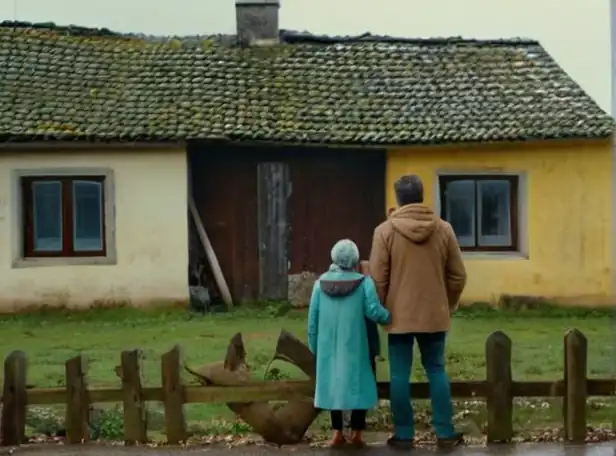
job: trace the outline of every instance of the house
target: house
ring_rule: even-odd
[[[82,306],[127,303],[135,305],[188,300],[188,268],[204,263],[202,249],[192,220],[187,217],[187,199],[193,199],[235,301],[286,298],[290,280],[326,269],[332,243],[345,236],[356,240],[364,257],[369,254],[372,231],[393,204],[392,183],[401,173],[416,172],[425,180],[428,200],[454,225],[470,271],[465,301],[491,301],[503,295],[531,295],[580,304],[605,302],[612,291],[612,152],[609,144],[614,122],[558,65],[537,42],[526,40],[404,39],[377,36],[327,37],[278,30],[278,2],[270,0],[257,4],[236,0],[238,36],[154,37],[118,34],[107,30],[5,22],[0,29],[0,310],[11,311],[30,305]]]

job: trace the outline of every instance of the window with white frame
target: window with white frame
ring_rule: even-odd
[[[441,217],[452,225],[462,251],[515,251],[519,248],[518,229],[518,195],[519,177],[514,175],[461,175],[443,175],[439,177],[439,182]]]

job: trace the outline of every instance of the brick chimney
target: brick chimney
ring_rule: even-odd
[[[279,0],[235,0],[237,33],[240,44],[247,46],[269,45],[278,43],[279,39],[279,22],[278,13],[280,6]]]

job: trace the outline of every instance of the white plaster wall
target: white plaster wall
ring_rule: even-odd
[[[308,30],[315,33],[340,34],[357,34],[367,32],[411,37],[456,36],[483,38],[504,38],[522,36],[539,40],[564,68],[606,111],[610,112],[610,28],[609,0],[319,0],[281,0],[280,26],[287,29]],[[118,31],[157,34],[188,34],[233,33],[235,29],[234,0],[181,0],[181,6],[167,0],[107,0],[103,2],[76,0],[0,0],[0,18],[30,21],[53,21],[59,24],[78,24],[86,26],[105,26]]]
[[[21,151],[11,152],[0,151],[0,311],[10,311],[28,305],[83,307],[96,303],[109,305],[123,303],[140,306],[167,300],[184,300],[188,299],[187,266],[188,262],[186,153],[182,149],[150,151],[144,150],[101,151],[76,152],[53,150],[37,153]],[[111,168],[114,174],[115,202],[115,230],[117,262],[112,265],[47,266],[12,268],[13,220],[15,190],[11,182],[11,171],[55,167],[67,168],[80,167]]]

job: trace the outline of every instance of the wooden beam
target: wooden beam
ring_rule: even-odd
[[[281,162],[261,162],[257,167],[258,232],[259,244],[259,297],[268,300],[288,300],[288,281],[289,267],[288,244],[289,231],[288,202],[291,191],[290,174],[288,164]]]
[[[184,391],[186,403],[223,403],[235,401],[256,401],[285,400],[298,397],[310,397],[313,393],[313,385],[307,381],[274,381],[264,382],[256,381],[245,386],[220,387],[208,386],[184,386]],[[514,382],[512,386],[514,397],[563,397],[564,386],[562,381],[538,381]],[[66,388],[52,388],[46,389],[35,388],[27,390],[27,405],[47,405],[64,403],[66,396]],[[467,381],[463,382],[451,382],[452,396],[456,399],[485,399],[487,392],[487,383],[483,381]],[[104,403],[123,402],[123,390],[120,388],[98,388],[88,390],[91,403]],[[588,397],[613,396],[616,385],[616,379],[588,379],[587,384]],[[144,400],[162,402],[164,397],[162,387],[143,387],[142,392]],[[429,399],[429,383],[412,383],[412,398],[417,399]],[[389,399],[389,382],[378,382],[379,398]]]
[[[123,400],[125,445],[129,446],[132,445],[147,443],[147,409],[146,402],[143,397],[140,366],[141,354],[140,350],[134,350],[130,351],[123,351],[121,357],[122,380]]]
[[[19,445],[25,441],[26,414],[27,404],[27,355],[22,351],[15,351],[6,357],[4,364],[4,379],[2,401],[2,412],[0,434],[2,441],[2,446],[8,446]]]
[[[233,308],[233,302],[231,294],[226,281],[215,252],[205,229],[197,209],[192,194],[188,194],[188,205],[189,211],[193,219],[197,233],[200,239],[209,262],[217,284],[223,299],[229,310]]]
[[[487,443],[509,443],[513,436],[513,391],[511,365],[512,351],[511,339],[501,331],[496,331],[489,336],[486,342],[486,381],[488,385],[487,400],[488,421],[487,426]]]
[[[164,404],[165,424],[167,439],[168,444],[176,445],[185,441],[187,436],[184,408],[185,398],[181,380],[181,351],[179,346],[175,346],[173,349],[163,355],[161,359],[162,395]]]
[[[584,443],[587,429],[586,414],[588,390],[587,385],[587,339],[580,331],[576,329],[569,330],[564,338],[565,382],[565,391],[563,405],[565,440],[577,444]]]
[[[88,390],[86,376],[87,364],[85,358],[80,355],[69,360],[65,363],[66,379],[66,383],[65,396],[62,402],[66,403],[66,426],[67,442],[72,444],[83,443],[89,440],[89,407],[91,403]]]

